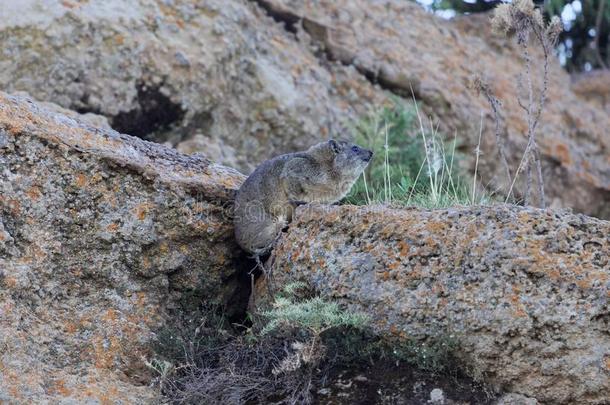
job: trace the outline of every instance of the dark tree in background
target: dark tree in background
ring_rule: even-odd
[[[547,17],[558,15],[562,17],[566,30],[560,36],[558,50],[560,58],[569,72],[584,71],[603,68],[607,70],[610,65],[610,0],[533,0],[537,5],[543,8]],[[452,10],[460,14],[483,12],[493,9],[499,4],[508,1],[496,0],[416,0],[434,10]]]

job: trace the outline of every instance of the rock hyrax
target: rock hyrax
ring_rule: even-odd
[[[273,246],[275,239],[292,218],[293,211],[297,205],[313,202],[326,203],[335,203],[347,194],[372,157],[373,153],[354,144],[341,141],[331,140],[314,145],[306,151],[282,155],[262,163],[246,180],[237,193],[235,203],[235,232],[237,241],[243,249],[255,255],[266,254]]]

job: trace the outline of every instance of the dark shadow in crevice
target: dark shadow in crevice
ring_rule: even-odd
[[[300,17],[290,12],[281,10],[273,7],[273,5],[267,1],[263,0],[251,0],[257,4],[271,17],[277,22],[283,24],[285,30],[296,35],[297,31],[297,25],[300,19]]]
[[[161,85],[157,86],[151,86],[141,83],[137,84],[137,100],[136,107],[130,111],[122,112],[110,118],[112,128],[119,132],[135,136],[144,139],[151,139],[153,134],[156,132],[169,129],[172,126],[181,122],[185,114],[185,112],[179,104],[175,103],[167,96],[161,92]]]

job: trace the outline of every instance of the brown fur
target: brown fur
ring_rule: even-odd
[[[372,152],[350,143],[331,140],[313,146],[306,151],[282,155],[267,161],[260,165],[246,180],[236,195],[235,208],[235,233],[237,241],[243,249],[256,255],[264,254],[270,250],[282,229],[291,221],[294,209],[299,204],[315,202],[324,203],[335,203],[347,194],[372,157]]]

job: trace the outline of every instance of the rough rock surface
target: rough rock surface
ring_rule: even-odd
[[[411,99],[411,85],[426,112],[438,118],[445,132],[464,139],[463,152],[472,160],[479,130],[479,115],[484,112],[483,153],[478,171],[490,191],[505,184],[506,179],[496,157],[491,111],[484,100],[467,87],[474,74],[485,75],[504,104],[509,156],[514,171],[525,145],[525,120],[515,98],[515,79],[523,67],[516,47],[489,32],[488,16],[471,16],[449,21],[440,20],[409,1],[387,0],[294,1],[290,0],[208,0],[197,2],[182,0],[112,0],[97,3],[73,0],[25,0],[0,3],[0,48],[0,89],[28,91],[34,98],[55,102],[70,109],[103,114],[116,130],[173,144],[186,142],[180,149],[204,151],[211,159],[250,172],[259,162],[277,154],[301,149],[329,135],[345,135],[351,121],[387,101],[390,92]],[[610,219],[610,137],[606,136],[610,121],[606,109],[570,90],[568,76],[554,60],[551,64],[549,103],[539,130],[547,192],[553,206],[568,206],[585,213]],[[214,147],[201,149],[206,142]]]
[[[352,309],[368,312],[376,329],[391,336],[421,340],[451,336],[459,340],[459,355],[470,372],[504,391],[528,396],[544,403],[606,404],[610,393],[610,222],[564,212],[521,208],[512,206],[451,208],[442,210],[392,209],[384,207],[324,206],[301,206],[288,232],[280,241],[271,259],[271,270],[279,283],[300,280],[310,283],[324,296],[342,301]]]
[[[233,230],[226,203],[243,180],[242,174],[198,156],[189,157],[160,145],[92,126],[75,114],[69,117],[25,98],[0,93],[0,403],[142,403],[153,399],[154,391],[146,385],[152,376],[143,363],[151,353],[148,346],[155,330],[168,321],[168,312],[177,307],[185,294],[226,303],[234,293],[238,249],[233,240]]]
[[[596,70],[594,71],[572,75],[572,89],[581,99],[591,103],[594,103],[605,110],[610,115],[610,70]]]
[[[72,0],[25,0],[18,2],[0,2],[0,46],[4,56],[0,60],[0,89],[11,92],[21,90],[40,100],[51,101],[73,110],[93,112],[107,116],[113,128],[121,132],[175,143],[199,135],[239,153],[209,154],[214,161],[250,171],[262,160],[281,152],[304,149],[316,140],[341,131],[340,123],[350,121],[366,111],[362,106],[380,99],[373,88],[356,70],[347,68],[334,76],[332,67],[323,67],[314,53],[297,41],[255,4],[244,1],[209,0],[194,2],[190,0],[113,0],[92,2]]]

